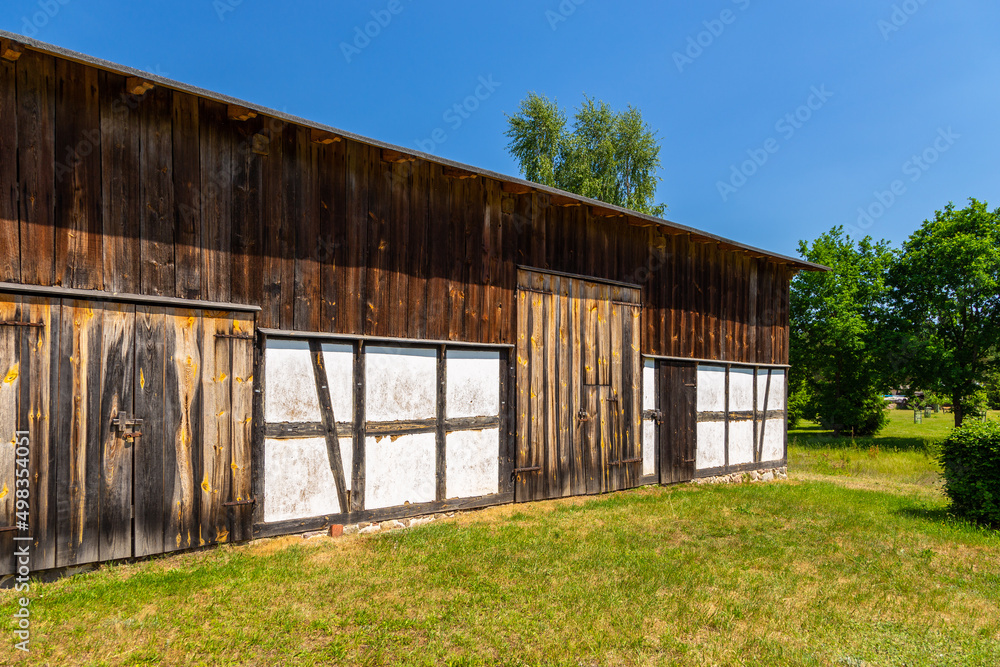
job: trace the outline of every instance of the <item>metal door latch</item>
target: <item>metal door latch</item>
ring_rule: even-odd
[[[580,422],[588,422],[592,419],[589,414],[586,410],[581,409],[578,413],[577,417]]]
[[[142,432],[138,430],[143,425],[143,420],[129,416],[128,412],[119,412],[116,417],[112,422],[112,426],[119,436],[123,438],[129,443],[134,442],[135,438],[143,436]]]

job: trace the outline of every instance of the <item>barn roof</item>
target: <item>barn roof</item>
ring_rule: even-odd
[[[630,224],[643,224],[662,227],[672,234],[688,234],[693,240],[718,243],[720,247],[768,259],[800,270],[829,271],[828,267],[755,247],[667,220],[644,214],[579,195],[418,151],[366,137],[236,98],[203,89],[147,72],[94,57],[6,31],[0,30],[0,38],[11,40],[34,50],[129,77],[138,77],[155,84],[217,102],[245,108],[258,114],[363,143],[372,146],[502,182],[516,189],[547,194],[561,201],[590,205],[605,214],[627,216]]]

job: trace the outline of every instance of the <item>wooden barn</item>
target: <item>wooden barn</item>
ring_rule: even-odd
[[[785,462],[789,279],[798,271],[824,268],[570,194],[365,138],[6,33],[0,35],[0,574],[32,572],[316,529],[335,523],[384,520],[460,508],[598,493],[780,466]]]

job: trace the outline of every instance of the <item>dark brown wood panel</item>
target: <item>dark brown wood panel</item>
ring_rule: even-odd
[[[696,423],[697,413],[697,364],[660,361],[658,370],[659,382],[658,408],[661,413],[658,436],[660,455],[660,482],[666,484],[688,481],[693,478],[695,467]]]
[[[133,385],[135,373],[135,306],[124,304],[107,304],[103,310],[103,327],[101,361],[101,396],[99,429],[100,457],[100,493],[99,498],[100,534],[99,559],[103,561],[132,557],[132,524],[133,444],[114,423],[121,418],[134,416]]]
[[[24,53],[17,62],[17,113],[18,161],[21,280],[29,285],[53,285],[55,248],[54,237],[55,103],[54,79],[55,75],[54,58],[29,50]],[[4,184],[5,191],[11,184]]]
[[[102,140],[98,72],[93,68],[60,59],[56,63],[55,132],[57,151],[55,173],[55,256],[56,284],[72,288],[103,289],[103,262],[93,260],[102,256],[102,226],[101,189]]]
[[[176,297],[175,253],[175,216],[173,163],[172,90],[159,86],[146,93],[146,99],[138,110],[141,151],[140,158],[140,289],[143,294]]]
[[[125,77],[102,71],[100,78],[100,105],[102,192],[104,287],[111,292],[139,293],[140,288],[140,154],[138,106],[144,102],[125,92]]]
[[[18,209],[18,108],[16,92],[16,75],[15,64],[0,60],[0,281],[17,282],[21,280],[20,259],[20,235]]]
[[[141,436],[134,445],[133,494],[135,511],[134,522],[134,556],[145,556],[164,552],[164,449],[174,447],[173,432],[167,437],[164,404],[164,380],[167,360],[165,356],[166,318],[163,309],[150,306],[136,306],[136,312],[134,400],[136,415],[142,419]]]

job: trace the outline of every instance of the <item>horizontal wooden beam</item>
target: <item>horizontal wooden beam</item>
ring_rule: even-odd
[[[591,214],[597,217],[619,217],[625,214],[615,210],[603,207],[590,205],[590,210]]]
[[[230,120],[243,121],[247,121],[256,117],[257,113],[250,109],[235,105],[228,105],[227,110],[228,117]]]
[[[359,511],[346,514],[335,514],[277,522],[256,524],[253,529],[254,538],[265,538],[321,530],[335,523],[343,524],[363,522],[378,522],[444,512],[468,510],[513,503],[514,493],[502,493],[471,498],[437,501],[386,508]]]
[[[126,78],[126,91],[130,94],[136,96],[142,96],[151,89],[155,87],[155,84],[147,80],[134,76]]]
[[[25,284],[0,282],[0,293],[11,293],[59,298],[68,298],[76,300],[87,300],[160,305],[188,309],[234,311],[239,312],[261,312],[261,307],[242,304],[186,299],[181,298],[106,292],[93,290],[48,286],[24,285]]]
[[[697,417],[697,423],[718,422],[726,422],[726,414],[723,410],[718,412],[698,412]],[[754,421],[755,417],[754,411],[729,411],[729,422]],[[770,410],[766,412],[761,411],[756,413],[756,417],[764,421],[781,419],[785,418],[785,410]]]
[[[549,194],[549,201],[550,205],[561,207],[573,207],[583,205],[579,200],[569,196],[558,194]]]
[[[724,360],[712,359],[643,354],[643,359],[688,363],[713,366],[729,366],[745,368],[776,369],[789,369],[790,365],[747,362],[737,362]]]
[[[400,163],[413,162],[417,160],[415,156],[400,152],[395,150],[383,148],[381,152],[381,158],[384,162],[393,163]]]
[[[479,175],[473,172],[449,166],[444,166],[442,172],[445,177],[461,180],[473,178],[477,178]]]
[[[502,192],[509,194],[514,194],[518,195],[531,193],[536,189],[527,184],[508,182],[503,182],[502,187]]]
[[[0,42],[0,58],[9,62],[16,62],[24,52],[24,46],[21,44],[12,40],[4,39]]]
[[[342,141],[342,137],[331,132],[317,129],[311,129],[310,136],[312,142],[327,145]]]
[[[374,345],[380,345],[410,347],[422,347],[444,345],[450,348],[458,347],[471,349],[488,350],[511,349],[516,347],[512,344],[478,343],[474,342],[455,340],[421,339],[383,337],[349,334],[343,334],[316,332],[308,332],[292,330],[265,328],[260,327],[257,331],[269,337],[275,337],[297,339],[309,339],[313,338],[348,342],[359,341]]]
[[[436,419],[386,422],[368,422],[365,426],[365,437],[389,437],[434,432],[437,424]],[[265,438],[270,439],[322,438],[326,430],[321,422],[298,422],[296,423],[274,423],[265,425]],[[498,428],[501,420],[497,417],[474,417],[445,419],[445,432],[484,430]],[[352,423],[337,422],[338,433],[351,433],[353,428]]]

